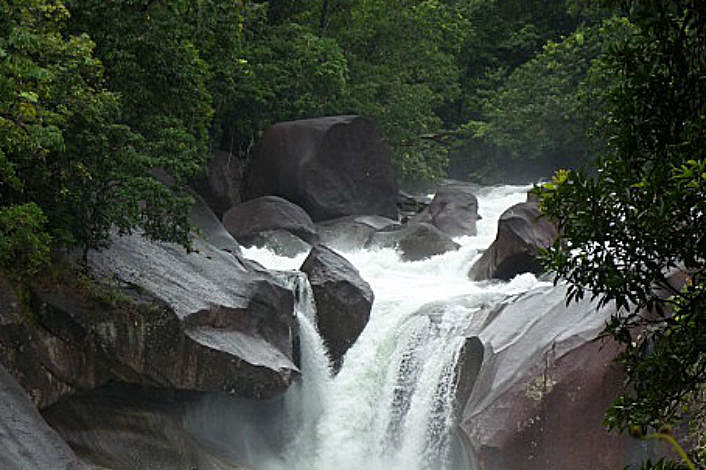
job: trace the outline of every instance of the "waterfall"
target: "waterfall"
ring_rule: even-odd
[[[427,316],[408,316],[401,319],[393,335],[385,338],[385,333],[362,338],[362,344],[347,355],[343,367],[331,384],[331,389],[318,428],[320,444],[314,468],[416,468],[443,468],[444,453],[449,439],[448,433],[452,422],[450,402],[454,391],[453,369],[458,352],[463,342],[461,337],[452,335],[453,324],[442,324]]]
[[[312,290],[306,274],[299,272],[292,278],[292,287],[295,294],[294,311],[299,330],[301,381],[290,388],[285,397],[285,409],[288,417],[281,423],[289,428],[285,430],[288,442],[283,454],[284,462],[291,468],[316,451],[317,440],[311,438],[316,436],[316,427],[319,417],[323,412],[323,402],[328,393],[331,379],[331,363],[324,343],[316,328],[316,310]]]
[[[368,250],[340,253],[354,264],[376,294],[368,325],[345,355],[340,371],[333,377],[323,341],[316,330],[316,314],[311,288],[305,275],[290,276],[296,296],[295,313],[299,327],[302,380],[290,388],[283,400],[282,411],[275,425],[283,429],[283,444],[268,457],[242,462],[263,469],[396,469],[458,468],[462,463],[451,453],[454,424],[453,407],[456,363],[464,341],[463,333],[475,311],[508,295],[523,292],[537,285],[538,281],[530,274],[521,275],[509,282],[472,282],[466,277],[469,266],[494,239],[498,217],[508,206],[524,200],[527,187],[502,186],[478,191],[479,207],[483,219],[478,222],[478,236],[457,239],[462,249],[415,262],[403,262],[393,249]],[[280,257],[265,249],[248,248],[243,253],[270,269],[298,269],[305,256],[294,258]],[[457,296],[464,296],[464,302],[454,301]]]

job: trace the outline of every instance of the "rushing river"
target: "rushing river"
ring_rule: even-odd
[[[460,468],[468,465],[454,450],[454,373],[459,351],[464,342],[463,333],[476,310],[512,294],[520,293],[537,286],[540,282],[531,274],[520,275],[508,282],[470,282],[467,277],[468,269],[495,237],[499,215],[508,207],[526,199],[527,186],[500,186],[480,189],[477,194],[479,206],[478,236],[457,238],[461,249],[416,262],[403,262],[393,249],[341,252],[358,270],[374,291],[375,299],[368,324],[346,355],[339,374],[332,376],[323,343],[316,330],[315,311],[308,282],[303,274],[297,279],[298,299],[296,311],[300,325],[302,381],[291,388],[282,402],[270,409],[244,410],[256,423],[230,438],[247,465],[262,469],[387,469]],[[270,269],[284,270],[297,269],[305,259],[306,253],[294,258],[280,257],[265,249],[249,248],[243,254]],[[430,311],[421,307],[432,302],[437,306]],[[459,296],[465,296],[463,304],[452,301]],[[249,420],[241,417],[240,429]]]

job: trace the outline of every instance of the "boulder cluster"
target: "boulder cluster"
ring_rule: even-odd
[[[92,282],[63,279],[38,283],[19,291],[0,277],[0,466],[4,468],[234,468],[183,431],[184,404],[204,394],[225,393],[252,400],[265,400],[282,395],[300,375],[293,272],[270,271],[242,256],[243,246],[265,246],[285,257],[308,253],[300,269],[309,279],[317,312],[316,325],[327,347],[335,373],[348,350],[366,326],[375,296],[370,287],[344,254],[357,249],[395,249],[403,260],[413,262],[460,248],[453,238],[476,235],[479,208],[472,184],[445,180],[432,196],[412,195],[398,189],[386,142],[370,120],[357,116],[340,116],[279,123],[264,133],[248,165],[226,152],[216,152],[205,175],[193,182],[196,203],[189,216],[195,230],[192,253],[172,244],[152,242],[138,234],[115,236],[111,248],[90,254],[87,265]],[[540,358],[550,354],[561,360],[561,380],[573,380],[585,389],[568,389],[558,397],[559,384],[531,382],[541,375],[541,360],[518,376],[514,355],[517,343],[508,328],[525,328],[524,319],[500,328],[495,317],[536,301],[529,296],[509,306],[483,312],[476,329],[469,329],[467,346],[459,364],[459,417],[483,468],[512,468],[526,456],[518,449],[530,439],[538,456],[535,414],[562,430],[557,418],[533,402],[539,393],[568,407],[566,393],[593,394],[613,371],[608,369],[580,377],[577,365],[596,350],[586,342],[597,334],[593,322],[582,330],[582,341],[570,335],[549,350],[541,321],[527,327],[537,335],[525,337]],[[537,202],[530,200],[511,207],[500,218],[497,238],[470,268],[470,280],[508,279],[523,272],[541,272],[535,256],[557,238],[556,226],[540,215]],[[558,292],[530,311],[549,309],[542,322],[558,320],[561,300]],[[520,434],[512,432],[517,421],[524,423]],[[571,360],[565,359],[565,351],[577,351]]]

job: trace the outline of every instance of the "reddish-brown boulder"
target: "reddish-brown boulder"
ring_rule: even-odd
[[[616,397],[624,376],[623,371],[612,362],[618,351],[616,343],[597,341],[605,322],[616,309],[609,307],[597,309],[596,304],[587,300],[565,306],[565,286],[541,287],[476,314],[468,336],[478,336],[483,346],[483,362],[463,411],[461,425],[469,438],[479,469],[613,469],[636,463],[650,456],[639,441],[628,436],[608,432],[602,425],[605,411]]]

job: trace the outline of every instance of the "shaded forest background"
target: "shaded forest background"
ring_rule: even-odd
[[[13,233],[23,233],[24,246],[11,256],[22,255],[24,270],[31,273],[48,254],[46,246],[98,248],[106,245],[111,226],[125,233],[141,226],[148,236],[189,244],[186,212],[191,200],[180,186],[202,171],[209,155],[221,148],[246,162],[261,131],[275,122],[333,114],[362,114],[374,119],[388,140],[400,179],[425,182],[445,175],[485,182],[529,181],[591,158],[585,135],[590,122],[582,108],[595,98],[586,78],[592,62],[613,30],[621,27],[607,12],[572,1],[349,0],[283,1],[208,0],[190,1],[123,0],[106,3],[92,0],[10,0],[0,5],[0,164],[2,207],[0,214],[0,230],[10,235],[0,253],[13,253]],[[146,172],[160,166],[177,179],[169,190]]]

